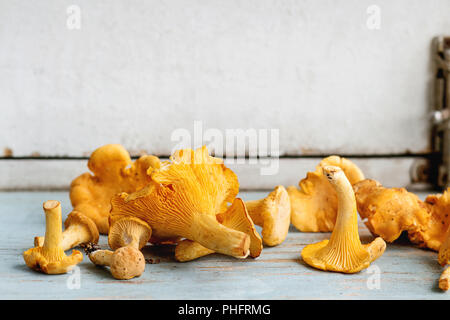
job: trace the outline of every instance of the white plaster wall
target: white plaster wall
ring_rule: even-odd
[[[205,128],[280,128],[280,154],[335,153],[358,154],[420,153],[429,151],[427,114],[429,106],[431,70],[430,55],[432,37],[450,31],[450,1],[446,0],[369,0],[312,1],[262,0],[232,1],[209,0],[123,1],[61,0],[19,1],[0,0],[0,150],[10,148],[15,156],[28,156],[34,153],[53,156],[83,156],[102,144],[113,142],[122,143],[134,154],[142,150],[161,155],[168,154],[173,146],[170,136],[175,128],[192,129],[194,120],[202,120]],[[70,30],[66,27],[67,7],[73,3],[81,8],[81,30]],[[381,10],[381,30],[371,30],[366,26],[368,6],[377,4]]]

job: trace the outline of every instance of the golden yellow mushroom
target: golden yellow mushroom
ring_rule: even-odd
[[[450,188],[447,188],[443,194],[436,194],[428,195],[425,201],[428,209],[431,214],[431,216],[426,227],[426,232],[421,236],[423,242],[425,246],[433,250],[438,251],[447,238],[448,240],[448,234],[447,232],[450,228]]]
[[[403,231],[407,231],[409,239],[412,243],[438,251],[445,239],[445,235],[450,223],[450,195],[449,190],[445,191],[443,195],[429,195],[423,203],[415,194],[409,192],[403,188],[386,188],[376,181],[367,179],[356,183],[353,187],[355,192],[358,210],[366,225],[373,234],[380,236],[387,242],[392,242],[398,238]]]
[[[92,154],[88,162],[88,167],[93,174],[88,172],[81,175],[72,181],[70,188],[70,197],[74,210],[82,213],[86,216],[93,220],[101,234],[108,234],[109,226],[108,221],[109,213],[111,208],[110,201],[112,197],[118,193],[123,192],[132,193],[144,187],[150,182],[150,178],[147,174],[147,169],[152,168],[159,168],[160,162],[157,157],[149,155],[142,156],[133,163],[129,154],[125,148],[118,144],[109,144],[96,149]]]
[[[307,177],[299,182],[300,189],[290,185],[287,189],[291,202],[291,222],[299,231],[306,232],[329,232],[333,230],[336,219],[338,204],[336,192],[323,173],[322,167],[329,165],[336,166],[342,169],[352,185],[353,184],[365,178],[362,171],[352,162],[348,159],[336,156],[329,156],[321,161],[314,172],[308,172]]]
[[[133,217],[124,217],[119,219],[112,224],[108,236],[108,243],[111,249],[115,250],[121,247],[127,246],[131,246],[139,250],[147,244],[150,239],[152,234],[152,230],[148,224],[140,219]]]
[[[440,277],[439,282],[439,288],[444,291],[445,291],[449,290],[450,286],[450,267],[446,268]]]
[[[97,250],[96,248],[88,249],[88,256],[93,263],[98,266],[110,266],[110,271],[114,278],[121,280],[126,280],[138,277],[145,271],[145,259],[141,251],[132,246],[125,246],[114,251],[108,250]]]
[[[43,207],[46,219],[46,226],[45,239],[43,245],[39,247],[35,247],[28,250],[23,253],[23,257],[27,266],[34,270],[49,274],[60,274],[69,272],[77,264],[82,261],[83,257],[81,251],[73,250],[70,256],[67,257],[61,245],[62,239],[62,230],[61,207],[59,202],[54,200],[50,200],[43,203]]]
[[[261,232],[263,243],[268,246],[274,246],[278,245],[284,241],[288,233],[290,223],[291,207],[289,195],[283,186],[277,186],[266,198],[258,200],[249,201],[245,202],[245,205],[251,218],[255,224],[262,227],[262,232]]]
[[[87,246],[86,252],[88,253],[89,258],[95,265],[102,266],[109,266],[112,276],[117,279],[125,280],[140,276],[145,270],[145,259],[140,249],[145,246],[150,239],[152,231],[149,225],[136,217],[127,217],[127,216],[117,220],[111,225],[108,236],[108,245],[115,251],[107,250],[100,250],[95,246]]]
[[[116,196],[111,200],[112,208],[110,218],[111,222],[124,216],[134,216],[146,222],[152,228],[152,234],[161,239],[181,237],[195,241],[214,251],[240,258],[244,258],[249,254],[250,238],[246,233],[226,227],[217,221],[216,214],[226,211],[228,203],[233,201],[238,193],[239,187],[236,175],[224,165],[222,160],[209,156],[207,148],[203,147],[194,151],[189,149],[177,151],[170,157],[170,161],[162,162],[160,169],[148,169],[151,176],[151,182],[143,189],[131,194],[123,193]]]
[[[331,166],[324,166],[323,169],[324,174],[336,191],[338,199],[338,210],[336,224],[331,236],[330,240],[324,240],[318,243],[308,245],[303,249],[301,254],[304,261],[311,266],[322,270],[349,273],[355,273],[368,267],[370,263],[382,255],[386,246],[385,242],[380,238],[367,245],[361,244],[358,232],[357,216],[355,196],[351,184],[344,173],[339,167]]]

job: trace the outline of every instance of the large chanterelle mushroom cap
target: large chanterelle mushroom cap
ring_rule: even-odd
[[[46,226],[45,239],[43,245],[44,246],[31,248],[23,253],[23,257],[27,266],[34,270],[49,274],[60,274],[69,272],[75,265],[82,261],[83,255],[78,250],[73,250],[71,255],[67,257],[61,246],[62,238],[62,230],[61,207],[59,202],[55,200],[50,200],[43,203],[46,219]]]
[[[287,189],[291,202],[291,222],[297,229],[303,232],[329,232],[333,230],[335,224],[338,206],[336,192],[323,173],[322,168],[328,165],[336,166],[342,169],[351,184],[353,184],[365,178],[362,171],[352,162],[348,159],[336,156],[329,156],[321,161],[314,172],[308,172],[307,177],[299,182],[300,189],[290,185]]]
[[[330,240],[325,240],[314,244],[308,245],[303,249],[301,254],[304,261],[308,264],[321,270],[349,273],[354,273],[368,267],[370,263],[382,255],[386,246],[385,242],[380,238],[375,239],[373,242],[367,245],[362,245],[360,241],[358,231],[357,216],[355,196],[351,185],[343,171],[339,167],[331,166],[324,166],[323,169],[324,174],[331,183],[335,189],[338,197],[338,214],[335,227],[332,233]]]
[[[150,178],[147,173],[148,168],[159,168],[160,162],[157,157],[149,155],[142,156],[133,163],[129,154],[124,147],[118,144],[108,144],[97,149],[93,152],[88,162],[88,168],[92,171],[93,175],[89,173],[84,173],[72,181],[70,192],[70,198],[75,211],[79,211],[94,221],[100,233],[107,234],[109,229],[108,218],[111,207],[110,202],[111,198],[116,194],[122,192],[132,193],[144,187],[150,182]]]
[[[262,249],[262,242],[261,238],[257,232],[251,219],[247,211],[246,206],[241,198],[236,198],[232,205],[228,209],[225,213],[219,214],[217,216],[217,220],[225,226],[232,229],[243,232],[249,235],[250,239],[250,246],[249,248],[250,256],[254,258],[258,257],[261,253]],[[184,262],[193,260],[206,255],[214,253],[215,251],[207,248],[196,242],[187,239],[180,242],[177,246],[175,252],[175,257],[177,261]]]
[[[408,236],[412,243],[438,251],[441,245],[444,241],[446,232],[450,224],[450,197],[449,190],[445,191],[443,195],[429,195],[423,203],[415,194],[409,192],[403,188],[386,188],[376,181],[367,179],[354,185],[358,210],[366,225],[373,234],[381,236],[385,241],[392,242],[398,238],[404,230],[408,232]]]
[[[123,193],[112,198],[111,219],[116,219],[116,216],[134,216],[148,223],[154,235],[161,239],[168,238],[183,237],[195,241],[208,248],[217,252],[241,258],[245,258],[249,254],[250,238],[246,233],[227,228],[216,220],[216,215],[226,210],[228,202],[232,202],[238,193],[239,187],[236,175],[224,165],[222,160],[209,156],[207,148],[203,147],[194,151],[189,149],[176,151],[169,161],[161,163],[160,169],[150,169],[151,179],[150,184],[141,190],[131,194]]]

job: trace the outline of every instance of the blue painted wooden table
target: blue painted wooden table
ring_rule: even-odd
[[[115,280],[107,270],[94,266],[86,256],[72,274],[56,275],[46,275],[30,270],[23,261],[22,252],[33,245],[34,236],[44,234],[45,224],[42,202],[50,199],[61,200],[64,218],[71,209],[68,192],[6,192],[0,194],[0,299],[229,299],[450,299],[450,294],[441,292],[437,285],[442,269],[437,262],[437,253],[416,248],[407,243],[389,244],[384,255],[374,263],[372,268],[353,275],[323,272],[310,268],[300,258],[301,249],[306,245],[329,237],[328,233],[301,233],[292,228],[285,242],[277,247],[265,248],[259,258],[240,260],[217,254],[204,257],[195,261],[184,263],[176,262],[173,257],[173,247],[146,247],[143,254],[148,258],[160,258],[159,264],[147,264],[145,272],[141,277],[126,281]],[[249,192],[239,194],[245,200],[263,198],[266,193]],[[363,242],[368,242],[373,238],[361,222],[360,233]],[[101,247],[107,248],[107,238],[102,235],[100,242]]]

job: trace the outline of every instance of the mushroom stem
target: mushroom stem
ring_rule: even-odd
[[[92,240],[91,234],[89,232],[84,226],[80,225],[71,225],[66,229],[62,232],[61,245],[64,251],[66,251],[79,245],[80,244],[88,242]],[[43,246],[45,241],[45,237],[35,237],[34,242],[35,247]]]
[[[88,255],[90,259],[95,265],[104,266],[110,266],[111,264],[111,260],[114,252],[109,250],[96,250]]]
[[[43,208],[45,212],[46,224],[45,239],[43,245],[44,248],[49,249],[57,249],[62,250],[60,246],[62,239],[62,228],[61,207],[59,202],[55,200],[49,200],[43,203]]]
[[[225,227],[231,230],[242,232],[248,235],[250,240],[249,251],[249,255],[253,258],[257,258],[260,254],[262,250],[262,242],[261,238],[254,227],[253,221],[251,219],[244,203],[241,198],[236,198],[231,206],[230,206],[225,213],[216,214],[216,219]],[[177,261],[183,262],[193,260],[198,258],[216,252],[209,247],[211,246],[206,247],[197,242],[186,239],[178,244],[175,250],[175,257]]]
[[[337,218],[334,230],[338,232],[333,231],[330,240],[330,245],[344,243],[347,241],[355,245],[357,250],[361,250],[362,246],[360,242],[358,231],[356,201],[352,186],[343,173],[330,180],[337,193],[338,201],[338,209]]]
[[[79,225],[70,225],[63,233],[62,241],[61,245],[65,251],[76,246],[82,243],[85,243],[91,241],[92,237],[88,230],[83,226]]]
[[[186,236],[186,238],[193,240],[213,251],[224,254],[233,256],[239,258],[245,258],[249,255],[250,238],[246,233],[234,230],[235,229],[228,228],[218,222],[215,217],[205,214],[194,214],[191,227]]]
[[[440,277],[439,282],[439,287],[440,289],[445,291],[449,290],[450,286],[450,267],[449,267],[444,270]]]
[[[139,238],[138,240],[135,236],[131,241],[129,245],[129,246],[139,250],[140,249],[139,246]]]
[[[68,216],[65,221],[65,230],[62,232],[60,245],[64,251],[71,249],[83,243],[97,243],[99,236],[98,230],[94,222],[89,218],[81,213],[76,211],[72,211]],[[35,237],[34,242],[35,247],[39,247],[43,245],[45,241],[45,237]]]
[[[175,259],[180,262],[191,261],[204,256],[214,253],[214,251],[203,246],[197,242],[191,241],[193,240],[183,239],[177,246],[175,250]]]

